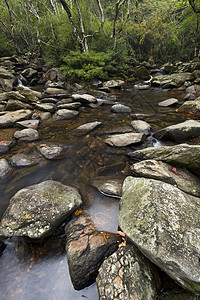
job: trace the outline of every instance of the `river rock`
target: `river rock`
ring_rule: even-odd
[[[19,131],[17,131],[14,133],[14,137],[19,140],[22,141],[33,141],[39,139],[39,134],[37,130],[30,128],[26,128],[28,129],[23,129]]]
[[[82,204],[81,196],[76,188],[69,186],[67,186],[55,181],[48,180],[19,190],[11,199],[8,207],[2,218],[0,228],[0,236],[6,237],[19,236],[26,236],[37,239],[52,234],[58,226]]]
[[[58,99],[54,98],[44,98],[40,100],[42,101],[40,102],[45,103],[51,103],[56,104],[58,101]]]
[[[81,103],[79,102],[74,102],[70,103],[62,103],[57,105],[59,109],[70,109],[74,110],[78,109],[81,105]]]
[[[64,109],[60,109],[54,114],[53,118],[56,120],[66,120],[74,118],[79,114],[79,112],[75,110]]]
[[[138,144],[143,142],[145,138],[145,135],[142,133],[125,133],[123,134],[119,134],[111,135],[104,141],[111,146],[117,147],[121,147],[128,146],[134,144]]]
[[[14,171],[11,167],[6,159],[0,159],[0,181],[3,181],[8,179],[13,175]]]
[[[40,113],[40,119],[43,120],[47,120],[51,118],[51,113],[49,112],[44,112]]]
[[[132,121],[131,124],[134,130],[138,133],[144,133],[145,135],[149,135],[151,130],[151,126],[146,122],[141,120],[134,120],[136,121]]]
[[[192,73],[186,72],[187,73],[182,72],[184,73],[176,73],[168,75],[159,75],[153,78],[151,84],[154,86],[161,86],[165,88],[175,87],[179,88],[177,87],[183,86],[186,81],[190,81],[194,79],[194,75]]]
[[[124,85],[124,81],[122,80],[111,80],[103,83],[103,88],[120,88]]]
[[[37,91],[35,91],[27,87],[20,85],[22,86],[18,86],[17,89],[21,95],[22,95],[27,98],[29,102],[33,102],[33,103],[38,101],[38,99],[42,98],[42,93]]]
[[[200,114],[200,98],[199,96],[196,100],[192,101],[187,101],[180,106],[179,111],[182,112],[189,113],[193,113],[199,116]]]
[[[1,67],[0,68],[0,78],[9,79],[13,79],[14,77],[14,75],[9,71]]]
[[[58,95],[68,95],[69,93],[69,91],[64,89],[51,87],[48,87],[45,91],[45,93],[49,94]]]
[[[22,102],[23,101],[15,100],[8,100],[6,107],[6,110],[9,111],[13,111],[23,109],[33,109],[33,108],[30,104]]]
[[[160,292],[158,297],[157,295],[157,300],[196,300],[198,299],[196,295],[184,289],[177,285],[173,288],[174,287],[170,287],[166,290],[165,288],[161,293]]]
[[[178,100],[174,98],[170,98],[170,99],[165,100],[158,103],[158,105],[164,107],[173,106],[178,104]]]
[[[36,103],[35,106],[35,108],[42,111],[51,112],[51,113],[55,112],[56,108],[54,104],[48,103]]]
[[[131,108],[122,104],[116,104],[111,107],[111,111],[115,113],[130,113],[132,111]]]
[[[12,91],[13,87],[14,79],[8,79],[0,78],[0,86],[1,90],[7,92]]]
[[[106,179],[106,178],[102,176],[103,177],[97,177],[93,182],[93,186],[97,188],[100,192],[107,195],[107,196],[116,197],[120,198],[122,194],[122,179]]]
[[[96,103],[97,101],[97,100],[94,96],[87,94],[73,94],[72,97],[73,100],[77,102],[78,100],[78,102],[89,103]]]
[[[29,79],[32,78],[37,75],[38,71],[32,68],[29,68],[25,69],[21,72],[22,76],[23,76]]]
[[[1,141],[0,142],[0,154],[3,154],[9,152],[12,147],[14,146],[14,142],[12,141],[3,140]]]
[[[154,133],[154,137],[158,139],[170,139],[176,141],[183,141],[192,138],[199,137],[200,133],[200,122],[199,122],[195,120],[187,120],[187,121],[173,125],[169,126]]]
[[[115,252],[104,261],[99,270],[98,278],[96,279],[100,298],[98,299],[103,300],[124,299],[151,300],[155,299],[158,290],[159,284],[158,274],[149,261],[139,252],[135,246],[131,245],[127,245],[119,251]]]
[[[170,165],[185,167],[189,169],[199,169],[200,167],[200,146],[198,145],[179,144],[179,145],[172,146],[168,146],[150,147],[140,150],[135,151],[128,154],[132,159],[139,160],[151,159],[160,160],[172,164]]]
[[[23,128],[28,128],[37,129],[39,125],[39,120],[24,120],[26,121],[21,121],[16,123],[17,126]]]
[[[195,85],[193,85],[186,88],[186,93],[196,94],[196,90]]]
[[[102,122],[95,121],[93,122],[87,123],[80,126],[75,129],[77,130],[85,133],[91,131],[102,124]]]
[[[190,93],[188,93],[184,98],[185,101],[195,100],[196,98],[196,96],[194,94]]]
[[[113,233],[97,231],[95,226],[92,220],[90,215],[86,214],[82,214],[78,217],[74,218],[67,224],[65,229],[67,238],[66,248],[69,268],[71,279],[75,289],[79,290],[84,288],[94,282],[98,273],[98,270],[105,257],[110,255],[118,249],[118,244],[121,240],[120,236]]]
[[[200,209],[199,198],[187,194],[181,191],[177,188],[167,183],[151,179],[139,178],[135,178],[128,176],[123,183],[123,193],[120,205],[119,216],[118,214],[119,225],[122,230],[139,249],[140,251],[182,286],[187,289],[196,294],[200,294],[200,282],[199,259],[200,250],[199,233],[199,217]]]
[[[51,160],[52,159],[57,159],[62,157],[63,155],[63,153],[64,147],[59,145],[53,145],[41,144],[37,146],[37,150],[47,159]]]
[[[18,92],[20,91],[9,91],[11,92],[7,92],[6,95],[6,99],[16,100],[20,100],[19,101],[27,103],[28,101],[25,96],[22,95]]]
[[[35,155],[29,154],[18,153],[18,154],[13,155],[10,160],[11,164],[16,167],[23,167],[32,166],[38,164],[39,164],[40,160],[40,158]]]
[[[22,120],[29,119],[31,116],[32,115],[32,111],[30,110],[16,110],[18,111],[11,112],[7,112],[2,116],[0,116],[0,128],[6,128],[13,127],[15,123]]]
[[[148,178],[156,179],[165,182],[169,183],[176,186],[183,191],[192,195],[200,197],[200,180],[195,176],[191,173],[185,169],[179,167],[175,167],[166,163],[160,161],[152,160],[147,160],[133,164],[131,168],[132,172],[138,176]]]

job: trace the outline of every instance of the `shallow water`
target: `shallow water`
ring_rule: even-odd
[[[2,215],[8,205],[10,198],[21,188],[49,179],[57,180],[64,184],[76,186],[83,197],[84,209],[92,215],[98,230],[117,231],[117,216],[119,204],[119,199],[100,194],[92,185],[94,178],[98,176],[117,178],[123,178],[131,174],[130,169],[131,162],[126,154],[127,150],[132,150],[151,145],[158,146],[160,142],[149,137],[144,146],[131,147],[118,149],[106,145],[104,141],[106,134],[120,130],[124,127],[129,126],[133,118],[130,114],[115,114],[110,112],[110,105],[105,105],[95,108],[85,107],[78,117],[72,120],[62,121],[49,120],[41,122],[39,129],[40,141],[29,143],[21,142],[12,149],[10,153],[3,156],[8,159],[14,154],[21,152],[37,153],[34,147],[39,143],[46,143],[50,142],[68,145],[66,156],[59,160],[50,161],[43,159],[40,164],[30,167],[16,169],[16,174],[11,180],[0,185],[0,215]],[[7,247],[0,259],[0,300],[15,300],[41,300],[90,299],[94,300],[98,298],[97,288],[95,284],[81,291],[75,291],[70,280],[64,246],[64,237],[57,236],[38,242],[34,242],[24,238],[13,238],[6,241]],[[179,99],[181,104],[184,94],[180,92],[163,92],[158,90],[138,91],[129,90],[117,93],[117,102],[130,106],[133,114],[149,114],[145,119],[152,127],[154,131],[169,125],[178,123],[193,117],[189,114],[185,115],[176,112],[176,108],[165,108],[157,106],[159,101],[174,97]],[[101,121],[102,125],[88,134],[79,135],[75,132],[75,128],[85,123],[94,121]],[[16,129],[5,129],[0,131],[0,138],[8,140]]]

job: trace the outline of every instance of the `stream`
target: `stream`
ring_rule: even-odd
[[[101,194],[92,184],[95,177],[102,176],[109,178],[119,178],[123,180],[127,175],[131,175],[130,167],[132,163],[126,154],[128,151],[154,145],[157,146],[161,143],[150,136],[142,146],[134,146],[121,149],[106,145],[104,141],[107,134],[118,131],[123,128],[130,125],[133,120],[132,114],[147,114],[144,120],[152,126],[152,132],[164,127],[184,121],[194,116],[177,113],[176,107],[159,107],[158,103],[169,98],[177,98],[183,104],[184,92],[164,91],[155,89],[144,91],[135,91],[131,89],[124,91],[116,92],[117,102],[124,104],[132,108],[131,114],[110,113],[110,105],[102,105],[96,108],[84,107],[77,118],[70,120],[56,121],[51,119],[41,122],[39,128],[40,138],[39,142],[45,143],[52,142],[56,144],[64,144],[68,146],[67,155],[61,159],[55,160],[43,160],[38,165],[16,169],[16,174],[12,179],[0,185],[0,215],[2,216],[9,203],[9,199],[20,189],[49,179],[55,180],[67,185],[72,185],[78,188],[83,198],[84,210],[91,214],[98,230],[117,232],[118,228],[117,217],[120,199]],[[89,299],[94,300],[99,299],[96,283],[80,291],[75,291],[70,279],[65,250],[65,240],[62,228],[54,236],[38,241],[32,241],[27,238],[17,237],[5,240],[7,247],[0,259],[0,300],[47,300],[68,300]],[[35,153],[37,142],[20,142],[8,153],[1,157],[8,159],[18,152]],[[78,135],[74,129],[83,124],[99,120],[103,124],[86,135]],[[17,128],[1,129],[0,139],[10,139]]]

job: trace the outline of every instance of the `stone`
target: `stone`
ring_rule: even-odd
[[[97,101],[96,97],[93,96],[88,94],[73,94],[72,97],[73,100],[77,102],[90,103],[96,103]]]
[[[57,159],[62,157],[63,155],[64,146],[60,145],[45,144],[41,144],[37,146],[37,149],[40,153],[41,154],[47,159],[51,160],[52,159]]]
[[[1,67],[0,68],[0,78],[9,79],[13,79],[14,77],[14,75],[9,71]]]
[[[79,290],[84,288],[94,282],[98,273],[98,270],[104,259],[118,249],[118,245],[121,240],[120,236],[116,234],[107,232],[101,232],[97,230],[91,218],[91,215],[85,214],[81,214],[81,215],[73,219],[67,224],[65,228],[67,240],[66,244],[66,248],[69,270],[72,282],[75,289]]]
[[[138,79],[136,80],[149,80],[151,77],[150,72],[143,66],[139,67],[134,68],[133,76],[136,78]]]
[[[164,107],[173,106],[178,104],[178,100],[174,98],[170,98],[170,99],[165,100],[158,103],[158,105]]]
[[[22,141],[33,141],[39,139],[39,134],[37,130],[30,128],[26,128],[28,129],[23,129],[19,131],[17,131],[14,133],[14,137],[19,140]]]
[[[57,107],[60,109],[70,109],[74,110],[78,109],[81,105],[81,103],[79,102],[73,102],[71,103],[67,103],[59,104]]]
[[[0,242],[0,256],[2,254],[6,247],[6,246],[1,240]]]
[[[184,98],[185,101],[191,100],[195,100],[196,98],[196,96],[194,94],[188,93]]]
[[[80,126],[75,129],[79,131],[80,131],[85,133],[91,131],[96,128],[100,126],[102,123],[102,122],[95,121],[93,122],[87,123]]]
[[[152,160],[146,160],[136,163],[131,166],[131,169],[134,175],[141,177],[150,178],[162,181],[176,186],[183,191],[192,195],[200,197],[200,181],[197,177],[187,170],[179,167],[175,167],[166,163],[160,161]]]
[[[184,289],[183,289],[177,285],[177,286],[173,288],[169,288],[168,290],[163,290],[159,296],[158,295],[157,300],[196,300],[198,299],[196,295]]]
[[[69,91],[64,89],[58,88],[50,87],[46,89],[45,92],[45,93],[49,94],[58,95],[68,95],[69,93]]]
[[[150,89],[150,85],[148,84],[135,84],[134,87],[135,90],[146,90]]]
[[[179,108],[179,112],[190,113],[190,112],[197,115],[198,117],[200,114],[200,98],[199,96],[196,100],[192,101],[187,101],[182,104]]]
[[[23,101],[15,100],[8,100],[6,107],[6,110],[9,111],[13,111],[23,109],[33,109],[33,108],[30,104],[22,102]]]
[[[156,295],[158,290],[160,281],[158,277],[158,273],[156,269],[152,267],[151,263],[139,252],[135,246],[131,245],[127,245],[119,251],[115,252],[104,261],[100,267],[98,276],[96,280],[98,288],[99,294],[99,299],[102,300],[124,299],[151,300],[156,299]]]
[[[186,93],[196,94],[196,90],[195,85],[193,85],[186,88]]]
[[[19,101],[27,103],[28,101],[25,96],[22,95],[18,92],[20,91],[9,91],[11,92],[7,92],[6,95],[6,99],[16,100],[20,100]]]
[[[146,122],[141,120],[134,120],[136,121],[132,121],[131,124],[134,130],[138,133],[144,133],[145,135],[149,135],[151,130],[151,126]]]
[[[39,125],[39,120],[26,120],[24,121],[20,121],[16,123],[17,126],[23,128],[28,128],[37,129]]]
[[[79,112],[75,110],[64,109],[60,109],[54,114],[53,118],[56,120],[66,120],[74,118],[77,116],[78,116]]]
[[[183,85],[187,81],[189,81],[194,79],[194,75],[192,73],[186,72],[179,72],[181,73],[176,73],[168,75],[161,75],[155,76],[152,80],[151,84],[154,86],[161,86],[166,88],[177,87],[177,88]]]
[[[17,89],[21,95],[23,95],[29,102],[33,102],[34,103],[38,102],[39,99],[42,98],[42,93],[37,91],[35,91],[27,87],[23,86],[18,86]]]
[[[107,138],[106,138],[105,142],[111,146],[118,147],[122,147],[131,145],[136,144],[142,143],[144,141],[145,137],[146,136],[142,133],[122,133],[124,134],[119,134],[111,135]]]
[[[186,168],[195,170],[200,168],[200,146],[198,145],[179,144],[179,145],[172,146],[168,146],[150,147],[132,152],[127,153],[132,159],[136,160],[140,160],[151,159],[160,160],[171,164],[171,165],[184,167]]]
[[[170,184],[161,182],[157,180],[141,178],[135,178],[130,176],[125,179],[123,186],[123,192],[120,204],[120,208],[118,218],[120,228],[141,252],[148,258],[165,272],[173,279],[184,288],[195,294],[200,294],[200,280],[199,259],[200,251],[199,228],[200,225],[199,218],[200,209],[199,198],[186,194]]]
[[[14,79],[8,79],[0,78],[0,89],[1,87],[2,91],[7,92],[12,91],[13,87]]]
[[[120,88],[124,85],[124,81],[122,80],[110,80],[108,81],[103,83],[103,88]]]
[[[54,104],[48,103],[40,104],[42,103],[36,103],[35,106],[35,108],[42,111],[51,112],[51,113],[55,112],[56,108]]]
[[[38,71],[32,68],[28,68],[26,69],[25,69],[21,72],[22,76],[23,76],[29,79],[37,75]]]
[[[18,153],[14,155],[10,158],[10,160],[11,164],[16,167],[23,167],[32,166],[40,163],[40,158],[38,156],[30,154]]]
[[[56,104],[58,101],[58,99],[54,98],[44,98],[40,100],[42,101],[40,102],[45,103],[51,103]]]
[[[40,115],[40,119],[43,120],[47,120],[51,118],[51,113],[49,112],[42,112]]]
[[[0,154],[3,154],[9,152],[12,147],[14,146],[14,142],[12,141],[3,140],[1,141],[0,142]]]
[[[73,187],[64,185],[56,181],[49,180],[21,189],[11,198],[10,203],[1,220],[0,229],[0,236],[6,237],[19,236],[27,236],[31,238],[36,239],[51,235],[55,231],[57,227],[65,221],[67,217],[77,210],[82,203],[81,197],[77,189]]]
[[[122,194],[122,179],[108,179],[102,176],[103,177],[99,177],[95,178],[95,179],[92,184],[93,184],[93,186],[97,188],[101,193],[107,195],[107,196],[116,197],[120,198]]]
[[[8,179],[14,174],[14,170],[12,168],[9,164],[7,160],[5,159],[0,159],[0,181],[3,181]]]
[[[115,113],[130,113],[132,111],[131,108],[122,104],[116,104],[111,107],[111,111]]]
[[[158,139],[169,139],[175,141],[185,141],[185,140],[197,137],[199,137],[200,133],[200,122],[199,122],[195,120],[187,120],[187,121],[173,125],[167,127],[160,130],[155,133],[154,134],[153,136]]]

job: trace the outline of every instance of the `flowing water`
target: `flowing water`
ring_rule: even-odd
[[[72,120],[60,121],[49,120],[41,122],[39,129],[40,139],[39,143],[48,143],[63,144],[68,146],[65,157],[59,160],[42,160],[39,165],[16,169],[16,175],[10,180],[0,185],[0,215],[2,215],[8,205],[10,198],[21,188],[49,179],[57,180],[63,184],[77,186],[82,196],[84,204],[84,210],[93,215],[93,219],[98,229],[116,232],[118,228],[117,218],[119,199],[105,196],[92,186],[94,178],[101,175],[107,178],[118,178],[122,179],[131,174],[130,169],[131,162],[127,155],[127,151],[140,148],[144,146],[131,147],[119,149],[108,146],[104,142],[106,135],[112,132],[121,131],[130,124],[133,118],[130,114],[115,114],[110,112],[110,105],[103,105],[95,108],[85,107],[77,118]],[[65,239],[61,230],[59,234],[41,241],[32,241],[26,238],[14,238],[6,240],[7,247],[0,259],[0,300],[47,300],[68,300],[89,299],[94,300],[98,299],[98,292],[95,284],[81,291],[74,290],[70,279],[65,251]],[[126,90],[117,93],[117,102],[127,105],[132,108],[132,114],[147,114],[145,119],[152,127],[154,131],[169,125],[178,123],[193,117],[189,114],[181,114],[176,112],[176,108],[164,108],[158,106],[158,102],[173,97],[180,99],[180,105],[184,96],[182,92],[165,92],[157,90],[140,91]],[[3,156],[8,159],[14,154],[21,152],[36,153],[35,147],[38,142],[21,142],[12,149],[10,153]],[[83,124],[94,121],[101,121],[102,125],[89,133],[84,135],[78,135],[74,129]],[[1,129],[0,140],[8,140],[16,129]],[[160,146],[160,142],[150,136],[144,145]]]

